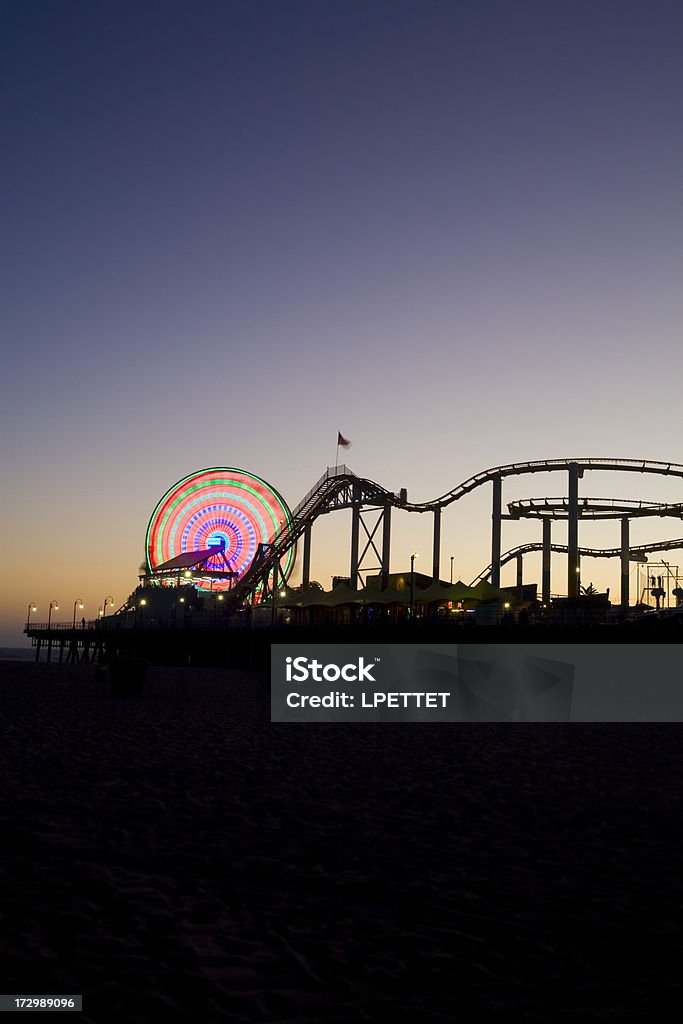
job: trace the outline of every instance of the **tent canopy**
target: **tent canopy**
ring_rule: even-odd
[[[154,572],[178,569],[188,569],[194,567],[211,558],[222,554],[225,549],[225,545],[199,550],[184,552],[159,565],[154,568]]]

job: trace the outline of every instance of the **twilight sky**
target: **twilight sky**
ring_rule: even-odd
[[[191,471],[214,465],[237,466],[268,479],[293,507],[332,461],[338,428],[354,442],[345,459],[356,472],[424,501],[488,466],[531,459],[589,455],[682,461],[677,397],[682,364],[683,7],[673,0],[462,0],[297,0],[290,2],[3,0],[0,4],[0,114],[2,130],[1,338],[2,552],[0,643],[18,643],[29,600],[44,620],[51,598],[67,620],[78,596],[93,616],[107,593],[120,604],[135,586],[149,516],[166,488]],[[456,575],[468,581],[489,561],[489,487],[452,507],[443,520],[443,577],[454,554]],[[328,587],[332,573],[348,574],[348,518],[345,512],[314,529],[313,575]],[[581,494],[683,500],[681,484],[606,475],[585,478]],[[428,518],[396,516],[392,562],[403,570],[415,548],[431,563]],[[519,478],[505,487],[504,498],[564,494],[564,475]],[[634,541],[683,536],[681,522],[652,520],[633,525]],[[618,591],[618,562],[592,561],[581,577]],[[580,542],[616,547],[619,527],[581,527]],[[537,523],[506,526],[503,548],[541,536]],[[556,558],[552,590],[565,589],[565,558]],[[540,561],[528,560],[527,576],[540,582]]]

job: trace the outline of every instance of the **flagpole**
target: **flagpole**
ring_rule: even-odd
[[[350,442],[338,431],[337,443],[335,457],[335,469],[338,465],[339,446],[346,448],[350,446]]]

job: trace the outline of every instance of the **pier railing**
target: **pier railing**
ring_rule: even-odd
[[[97,629],[98,627],[98,620],[86,620],[85,628],[80,621],[76,620],[75,626],[72,621],[66,622],[56,622],[44,623],[32,621],[24,627],[24,632],[42,631],[46,632],[61,631],[70,630],[68,631],[80,632]]]

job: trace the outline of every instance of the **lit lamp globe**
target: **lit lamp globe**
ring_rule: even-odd
[[[57,601],[51,601],[49,606],[48,623],[48,631],[50,628],[51,624],[52,610],[58,610],[59,606]]]

